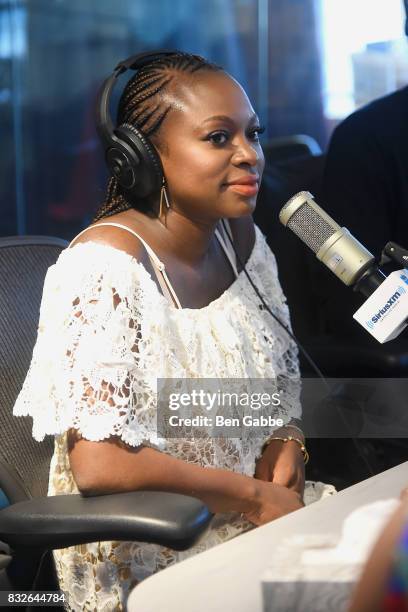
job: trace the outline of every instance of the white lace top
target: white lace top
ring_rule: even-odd
[[[252,476],[263,440],[255,438],[242,441],[238,439],[202,438],[193,441],[159,439],[156,432],[156,378],[188,377],[273,378],[279,375],[298,376],[297,350],[290,338],[263,308],[243,271],[222,295],[202,309],[174,308],[162,294],[146,269],[127,253],[107,245],[90,241],[63,251],[56,264],[50,267],[45,280],[37,339],[30,368],[14,409],[14,415],[31,415],[33,419],[33,436],[40,441],[47,434],[55,435],[55,450],[50,469],[49,495],[78,492],[68,461],[66,433],[69,428],[77,428],[85,439],[96,441],[115,435],[131,446],[147,444],[181,459],[208,467],[221,467]],[[70,593],[70,607],[76,610],[121,610],[130,589],[142,579],[172,563],[230,538],[252,526],[236,513],[216,515],[204,539],[190,550],[181,553],[153,544],[108,542],[77,546],[54,552],[61,586]],[[256,226],[256,241],[246,267],[268,304],[282,321],[289,325],[288,309],[278,280],[275,260],[260,230]],[[277,409],[284,419],[300,416],[299,398],[291,397]]]

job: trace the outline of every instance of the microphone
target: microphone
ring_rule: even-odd
[[[386,278],[382,271],[375,264],[375,258],[347,229],[337,224],[314,200],[312,195],[306,191],[302,191],[293,196],[280,211],[279,216],[281,223],[290,229],[311,249],[315,252],[317,258],[337,276],[346,286],[352,286],[368,298]]]
[[[280,211],[279,216],[281,223],[291,229],[342,282],[368,298],[352,317],[381,343],[393,339],[407,326],[408,308],[408,270],[393,271],[387,278],[376,264],[374,256],[345,228],[337,224],[314,200],[312,195],[305,190],[293,196]]]

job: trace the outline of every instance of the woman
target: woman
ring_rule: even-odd
[[[156,378],[269,378],[298,376],[296,345],[263,308],[228,245],[228,230],[240,258],[280,319],[289,324],[288,311],[277,277],[274,257],[251,219],[265,162],[258,137],[261,130],[258,119],[242,87],[221,69],[196,56],[175,52],[143,66],[128,83],[119,103],[118,124],[128,124],[142,131],[158,152],[165,180],[161,189],[146,199],[131,197],[111,178],[106,199],[92,226],[78,236],[49,271],[45,283],[38,340],[25,384],[15,407],[15,414],[31,414],[34,419],[33,435],[40,440],[46,434],[56,435],[50,478],[49,494],[81,492],[86,495],[146,489],[176,492],[199,497],[216,515],[204,540],[184,554],[158,546],[138,543],[97,543],[54,552],[61,587],[70,593],[70,607],[83,610],[122,610],[129,590],[145,577],[181,559],[301,507],[304,488],[304,439],[301,431],[291,426],[276,431],[270,441],[209,438],[162,440],[155,431],[156,401]],[[283,401],[278,413],[288,421],[301,415],[298,396]],[[230,221],[222,229],[220,220]]]

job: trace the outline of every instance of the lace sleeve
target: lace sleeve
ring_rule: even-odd
[[[30,415],[33,419],[33,437],[40,442],[46,434],[60,434],[75,427],[85,439],[96,441],[115,435],[133,447],[146,441],[157,447],[161,446],[155,431],[156,378],[146,371],[146,333],[151,321],[151,313],[158,310],[151,305],[153,283],[144,267],[124,252],[105,245],[88,242],[64,251],[56,264],[48,270],[44,285],[37,339],[28,373],[14,408],[14,415]]]

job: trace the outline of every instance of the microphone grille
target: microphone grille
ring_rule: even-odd
[[[334,222],[331,224],[329,218],[323,218],[319,212],[321,210],[313,201],[309,202],[309,197],[311,200],[311,195],[307,192],[301,192],[292,197],[285,205],[282,209],[281,214],[284,214],[287,209],[291,207],[296,199],[303,198],[303,203],[297,207],[286,223],[287,227],[293,231],[310,249],[317,253],[326,240],[332,236],[339,228],[338,224]]]

